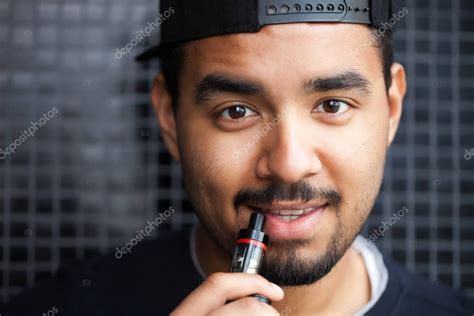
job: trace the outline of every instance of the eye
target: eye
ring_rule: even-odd
[[[349,104],[343,101],[339,100],[325,100],[317,106],[316,111],[317,112],[319,112],[331,114],[341,114],[347,112],[351,107]]]
[[[252,116],[258,113],[245,106],[241,105],[236,105],[227,108],[221,112],[221,116],[227,119],[233,120],[237,120],[242,119],[249,116]]]

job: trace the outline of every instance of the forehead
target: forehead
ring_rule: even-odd
[[[220,71],[243,74],[249,77],[264,79],[278,78],[283,75],[287,81],[305,76],[328,76],[334,74],[334,71],[343,71],[347,69],[356,69],[370,77],[370,73],[377,76],[381,69],[377,50],[374,45],[373,37],[367,26],[354,24],[330,23],[292,23],[266,26],[259,33],[244,33],[212,37],[192,42],[188,45],[184,70],[187,75],[196,78],[200,78],[213,71]]]

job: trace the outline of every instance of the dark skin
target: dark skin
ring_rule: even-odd
[[[174,315],[278,315],[289,307],[292,315],[352,315],[370,300],[370,283],[362,258],[352,251],[346,251],[370,214],[381,184],[386,154],[399,125],[406,88],[404,66],[394,63],[391,69],[392,85],[386,90],[378,48],[370,46],[356,56],[350,53],[371,39],[368,27],[351,24],[297,23],[264,27],[259,33],[237,34],[207,38],[188,44],[183,71],[180,78],[180,93],[177,111],[173,113],[172,101],[161,73],[154,81],[152,100],[164,139],[171,155],[182,163],[186,187],[200,221],[197,232],[197,252],[200,265],[209,277],[176,308]],[[328,249],[331,238],[340,228],[339,249],[343,255],[333,270],[319,281],[304,287],[283,287],[284,294],[274,290],[268,281],[260,276],[227,273],[232,245],[239,229],[247,226],[252,209],[247,204],[234,208],[233,199],[242,188],[262,189],[273,183],[288,185],[303,180],[316,188],[327,186],[335,188],[343,197],[339,212],[330,207],[321,214],[317,226],[299,235],[308,243],[297,249],[297,258],[322,257]],[[264,136],[257,139],[237,156],[234,152],[263,129],[265,123],[282,114],[284,118]],[[275,230],[269,239],[277,243],[292,239],[296,232]],[[266,260],[278,262],[288,255],[278,247],[268,251]],[[246,296],[256,292],[269,297],[273,302],[271,307]]]

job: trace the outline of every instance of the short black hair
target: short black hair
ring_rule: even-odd
[[[179,95],[179,81],[185,57],[185,43],[182,43],[171,46],[164,51],[161,60],[161,67],[166,83],[168,92],[172,99],[174,110],[177,107]],[[380,59],[382,63],[385,83],[387,92],[391,85],[391,67],[394,61],[394,56],[392,40],[392,30],[386,30],[382,33],[377,29],[371,29],[372,41],[379,50],[380,54]]]

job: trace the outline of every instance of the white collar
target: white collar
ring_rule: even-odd
[[[383,256],[375,245],[370,240],[360,235],[359,234],[354,241],[351,247],[353,249],[361,254],[365,264],[371,285],[371,300],[361,309],[354,315],[363,315],[366,313],[375,305],[382,295],[386,288],[388,283],[388,270],[383,260]]]

